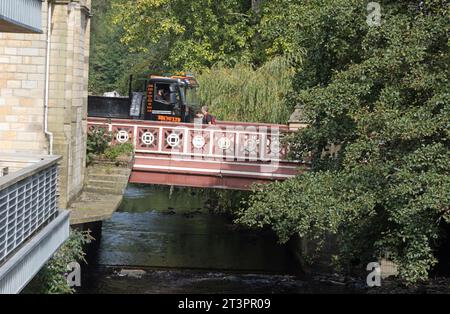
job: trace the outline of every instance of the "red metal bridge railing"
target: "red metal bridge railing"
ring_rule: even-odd
[[[96,128],[102,128],[112,134],[114,143],[132,143],[136,153],[182,156],[188,156],[200,158],[210,158],[243,161],[275,162],[286,161],[287,150],[281,143],[281,139],[288,131],[288,127],[283,125],[252,123],[221,122],[215,125],[192,124],[118,119],[88,118],[88,130],[91,131]]]

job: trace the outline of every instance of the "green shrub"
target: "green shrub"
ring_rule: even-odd
[[[87,142],[87,163],[89,164],[93,157],[94,156],[103,154],[108,147],[111,140],[112,140],[112,136],[110,132],[103,128],[96,128],[89,132],[88,131]]]
[[[104,157],[112,161],[115,161],[119,156],[123,155],[130,156],[133,151],[133,144],[131,143],[126,143],[122,144],[118,144],[107,147],[104,152]]]
[[[59,249],[40,271],[25,289],[23,293],[54,294],[71,294],[75,292],[74,288],[70,287],[67,282],[66,275],[68,269],[68,265],[73,262],[85,262],[85,254],[83,250],[84,246],[92,241],[93,239],[89,232],[83,231],[71,230],[69,238]]]

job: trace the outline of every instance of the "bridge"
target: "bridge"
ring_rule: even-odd
[[[97,118],[89,117],[88,122],[88,133],[100,128],[112,135],[112,144],[132,143],[134,148],[134,162],[130,179],[130,183],[138,183],[245,190],[250,189],[253,183],[266,183],[278,180],[284,180],[294,176],[306,169],[306,165],[297,161],[288,161],[287,156],[287,149],[282,144],[282,140],[289,132],[288,126],[272,124],[232,122],[219,122],[215,125],[205,125],[193,123],[177,123],[122,119]]]

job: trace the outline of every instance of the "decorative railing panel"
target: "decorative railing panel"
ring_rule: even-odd
[[[286,148],[281,146],[281,139],[287,131],[287,126],[260,124],[251,124],[223,123],[216,125],[181,124],[141,121],[127,120],[110,120],[98,118],[89,118],[89,130],[96,128],[108,129],[113,134],[113,143],[125,143],[130,142],[134,144],[135,151],[139,153],[160,154],[167,154],[203,158],[214,158],[230,160],[271,161],[286,160]]]

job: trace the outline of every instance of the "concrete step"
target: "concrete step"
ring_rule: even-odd
[[[125,175],[129,175],[131,171],[131,169],[118,167],[100,167],[98,166],[94,168],[93,167],[87,168],[87,175]]]
[[[123,174],[118,175],[114,175],[98,174],[90,174],[87,176],[88,180],[110,181],[123,182],[128,182],[129,176],[130,175],[121,175]]]
[[[98,165],[104,165],[119,166],[126,167],[133,163],[134,158],[130,158],[121,159],[120,157],[117,161],[103,160],[93,160],[91,161],[91,165],[97,166]]]
[[[124,188],[127,184],[128,180],[115,180],[112,178],[105,180],[97,180],[90,177],[89,177],[87,181],[87,186],[97,187],[112,188]]]
[[[97,193],[106,194],[112,194],[116,195],[123,194],[124,189],[122,188],[113,188],[109,187],[93,186],[88,184],[84,187],[84,191],[87,192]]]

